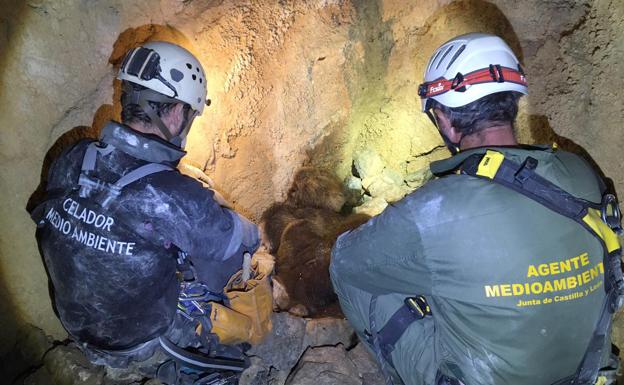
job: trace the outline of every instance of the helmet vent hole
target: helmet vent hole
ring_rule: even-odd
[[[457,50],[451,59],[449,63],[446,68],[448,70],[450,67],[456,60],[459,57],[466,47],[466,45],[464,44]]]
[[[202,82],[203,84],[203,79],[201,78],[199,78],[200,85]]]
[[[440,59],[436,66],[436,71],[440,66],[442,62],[443,62],[446,57],[454,47],[452,46],[450,46],[445,52]]]
[[[439,57],[443,50],[439,49],[432,60],[431,59],[430,67],[429,65],[428,71],[432,69],[431,68],[436,61],[438,57]]]
[[[190,63],[186,63],[186,65],[188,69],[192,69],[192,65]]]
[[[180,71],[176,69],[171,69],[170,72],[171,77],[175,82],[179,82],[184,78],[184,74]]]
[[[199,74],[200,70],[199,67],[196,67],[196,70]]]
[[[197,78],[197,77],[194,73],[192,76],[193,81],[194,80],[198,79]]]

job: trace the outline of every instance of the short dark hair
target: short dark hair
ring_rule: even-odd
[[[129,86],[138,91],[144,90],[147,88],[131,82],[123,81],[122,87],[121,102],[122,105],[121,118],[123,124],[138,123],[151,124],[152,122],[150,118],[138,104],[130,103],[131,104],[126,103],[126,99],[129,95],[124,91],[128,85]],[[158,116],[162,117],[168,113],[173,108],[176,103],[171,103],[149,102],[149,103],[156,111]],[[191,107],[185,103],[185,114],[187,107]]]
[[[441,104],[432,99],[432,108],[441,110],[450,120],[453,127],[464,135],[470,135],[476,133],[494,125],[504,123],[509,123],[513,126],[515,120],[518,112],[518,102],[522,94],[511,91],[505,91],[488,95],[468,104],[464,106],[452,108]]]

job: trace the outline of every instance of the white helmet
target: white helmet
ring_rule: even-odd
[[[425,71],[425,83],[420,85],[418,93],[422,100],[422,108],[425,113],[430,109],[429,101],[433,99],[445,106],[453,108],[463,106],[490,94],[506,91],[514,91],[527,95],[527,82],[520,64],[510,47],[498,36],[480,33],[469,33],[455,38],[447,42],[437,49],[429,62]]]
[[[175,44],[164,42],[149,42],[142,46],[133,49],[128,52],[122,64],[117,79],[128,81],[140,85],[176,100],[189,104],[200,116],[206,104],[207,87],[205,74],[201,64],[189,51]]]
[[[194,118],[202,113],[205,105],[210,105],[210,100],[205,98],[207,94],[205,73],[199,61],[187,50],[177,45],[164,42],[150,42],[140,47],[134,48],[127,53],[122,64],[117,78],[129,82],[125,84],[124,89],[127,97],[123,100],[124,104],[138,104],[167,140],[176,146],[183,147]],[[180,133],[175,136],[163,122],[149,102],[166,103],[182,102],[191,106],[192,113],[186,115],[185,124]],[[145,87],[143,90],[132,86],[130,82]]]

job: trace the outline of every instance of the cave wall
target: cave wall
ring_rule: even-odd
[[[282,199],[294,173],[301,165],[314,165],[334,171],[341,179],[350,173],[353,156],[363,149],[376,150],[386,164],[404,175],[424,168],[428,162],[448,155],[431,124],[420,111],[417,87],[430,54],[439,44],[460,33],[479,31],[497,33],[506,39],[525,64],[531,95],[523,99],[517,134],[524,142],[558,142],[567,148],[583,151],[612,179],[617,190],[624,191],[621,122],[624,118],[623,88],[624,70],[624,4],[617,0],[494,1],[472,0],[318,0],[314,1],[138,0],[0,0],[0,162],[0,187],[5,195],[0,204],[0,298],[0,352],[11,345],[18,325],[26,321],[61,339],[64,334],[50,307],[45,272],[34,241],[34,225],[23,208],[45,173],[44,160],[53,157],[63,145],[80,137],[94,137],[107,119],[118,116],[118,85],[113,78],[125,50],[153,38],[181,43],[196,54],[205,67],[212,104],[196,123],[189,137],[187,163],[204,170],[235,207],[255,220],[273,202]]]

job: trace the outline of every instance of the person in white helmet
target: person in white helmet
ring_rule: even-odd
[[[519,146],[513,131],[519,97],[527,93],[527,82],[519,61],[505,42],[497,36],[475,33],[455,37],[435,51],[425,70],[425,81],[419,88],[423,111],[428,114],[454,156],[431,164],[431,171],[438,176],[364,225],[339,237],[333,249],[330,273],[344,313],[377,358],[389,384],[533,385],[614,383],[618,360],[611,353],[609,335],[612,315],[622,302],[622,275],[619,244],[615,232],[621,231],[619,211],[614,196],[606,193],[602,180],[582,158],[551,146]]]
[[[191,357],[196,373],[213,369],[240,371],[245,366],[239,352],[230,353],[212,337],[208,319],[193,316],[210,310],[200,307],[190,310],[177,300],[180,296],[198,301],[223,302],[223,289],[229,278],[243,265],[243,254],[255,252],[260,242],[257,227],[237,213],[221,205],[215,200],[214,192],[193,179],[178,173],[176,166],[185,153],[183,147],[194,118],[202,113],[207,103],[206,75],[199,61],[183,47],[163,42],[151,42],[128,51],[117,77],[122,81],[122,123],[111,121],[103,128],[99,141],[81,141],[62,154],[50,168],[46,200],[33,211],[33,218],[37,223],[37,238],[52,285],[55,308],[63,326],[94,363],[122,366],[148,358],[161,346],[179,360],[184,354],[180,347],[198,348],[207,356],[220,357],[217,363],[202,360],[202,356]],[[161,377],[166,381],[174,382],[178,368],[167,367]],[[219,356],[235,357],[234,363]]]

